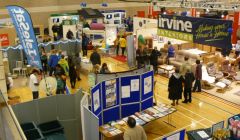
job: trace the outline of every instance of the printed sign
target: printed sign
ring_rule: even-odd
[[[9,46],[10,43],[9,42],[8,34],[0,34],[0,40],[2,48],[4,46]]]
[[[13,23],[15,27],[19,38],[22,46],[23,46],[26,56],[27,56],[28,64],[34,67],[36,67],[40,69],[42,69],[41,60],[40,62],[40,57],[38,49],[38,45],[35,34],[34,33],[32,22],[29,14],[26,9],[23,8],[18,6],[7,6],[8,11],[12,19]]]
[[[230,30],[232,29],[232,21],[228,20],[211,19],[207,18],[203,18],[189,17],[183,16],[163,15],[159,15],[158,22],[158,35],[177,39],[196,43],[206,45],[213,46],[225,49],[227,48],[230,49],[232,48],[231,38],[231,34]]]

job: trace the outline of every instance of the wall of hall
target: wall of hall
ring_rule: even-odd
[[[0,0],[0,9],[2,9],[6,7],[4,6],[11,5],[17,5],[25,7],[37,7],[52,6],[56,6],[71,5],[75,4],[80,5],[81,2],[87,2],[89,4],[96,4],[104,2],[111,3],[117,3],[122,1],[114,0]]]
[[[19,5],[27,8],[27,7],[31,8],[44,6],[44,11],[42,12],[30,12],[32,19],[34,25],[43,25],[45,28],[48,27],[48,18],[49,18],[51,14],[62,13],[68,13],[77,12],[77,10],[65,10],[59,9],[62,11],[56,11],[52,12],[51,9],[47,9],[50,8],[52,7],[50,6],[55,6],[64,5],[64,4],[63,0],[41,0],[41,2],[38,1],[38,0],[30,0],[32,1],[26,0],[21,0],[21,2],[17,1],[15,4],[15,5]],[[129,6],[127,2],[126,5],[126,7],[118,7],[112,8],[108,7],[103,9],[99,4],[98,9],[102,10],[106,9],[107,10],[118,10],[116,9],[126,10],[127,14],[127,16],[132,16],[137,14],[137,11],[145,11],[145,15],[147,15],[148,11],[148,7],[147,3],[146,6],[142,6],[136,5],[136,7],[134,7],[134,5]],[[7,12],[6,11],[2,11],[6,9],[3,5],[12,5],[14,0],[6,0],[9,2],[6,2],[0,1],[0,12],[4,13],[6,14],[0,14],[0,19],[6,18],[10,18]],[[72,5],[76,4],[79,5],[79,9],[81,9],[79,4],[80,2],[79,1],[77,2],[74,0],[67,0],[70,1],[66,4],[68,5]],[[98,1],[98,4],[99,3],[103,2],[101,0],[100,2],[97,0],[88,0],[88,4]],[[119,2],[116,0],[111,0],[111,3],[115,2]],[[37,5],[37,1],[41,4]],[[28,1],[29,3],[25,2]],[[48,5],[45,4],[49,3],[48,4]]]

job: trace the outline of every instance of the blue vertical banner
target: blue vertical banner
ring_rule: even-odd
[[[8,11],[12,19],[12,20],[17,32],[17,34],[25,52],[26,56],[27,56],[28,64],[34,67],[36,67],[40,69],[42,69],[42,66],[38,49],[38,45],[35,34],[34,33],[32,21],[30,16],[27,10],[19,6],[7,6]]]

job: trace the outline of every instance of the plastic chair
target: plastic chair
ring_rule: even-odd
[[[23,62],[21,61],[16,61],[16,66],[17,67],[13,68],[13,74],[15,74],[15,72],[18,72],[19,76],[21,73]]]

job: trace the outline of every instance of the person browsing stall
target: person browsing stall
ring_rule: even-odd
[[[202,65],[200,61],[201,60],[196,60],[196,65],[197,63],[196,67],[195,76],[195,83],[193,88],[193,92],[195,92],[197,89],[197,92],[201,92],[201,87],[202,73]]]
[[[171,101],[172,99],[172,104],[170,105],[175,106],[176,103],[178,106],[178,100],[182,98],[182,94],[183,88],[182,84],[184,81],[184,79],[182,75],[180,74],[179,69],[175,69],[175,73],[170,77],[168,85],[169,96],[168,97]]]
[[[95,64],[101,65],[101,57],[99,53],[97,52],[97,48],[94,48],[94,50],[90,57],[90,61],[91,61],[93,66],[97,65]]]
[[[64,55],[62,55],[61,58],[58,63],[64,70],[65,75],[68,76],[69,72],[69,68],[67,60],[66,60]]]
[[[49,75],[49,76],[53,76],[51,75],[55,72],[56,66],[57,65],[59,60],[57,55],[56,54],[56,50],[52,50],[52,52],[49,59],[48,64],[50,68]]]
[[[38,99],[39,97],[39,86],[38,88],[39,84],[39,79],[38,81],[39,71],[36,69],[34,69],[33,68],[32,73],[29,78],[29,86],[31,89],[33,97],[33,99]]]
[[[129,128],[124,132],[124,140],[147,140],[147,137],[145,132],[142,126],[136,125],[136,120],[134,118],[130,117],[128,117],[127,124]]]
[[[191,103],[192,99],[192,83],[194,82],[195,78],[193,72],[192,72],[188,69],[187,69],[184,79],[184,101],[181,103],[189,103],[187,102]]]
[[[110,71],[107,65],[107,63],[103,63],[101,68],[100,73],[103,74],[110,73]]]
[[[127,43],[126,39],[123,37],[122,36],[119,40],[119,42],[122,52],[122,56],[124,56],[125,48],[126,50]]]

